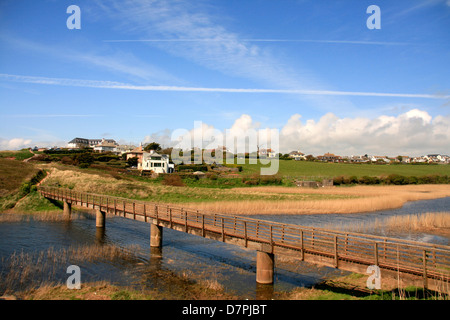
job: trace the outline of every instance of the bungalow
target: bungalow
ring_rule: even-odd
[[[289,157],[294,159],[295,160],[306,160],[306,158],[304,154],[305,153],[303,153],[299,151],[293,151],[289,153]]]
[[[156,173],[170,173],[174,172],[174,165],[169,162],[169,155],[161,155],[151,149],[149,153],[143,151],[142,163],[138,163],[138,169],[152,171]]]
[[[335,155],[331,153],[326,153],[322,156],[317,156],[317,160],[318,159],[325,162],[338,162],[342,161],[342,158],[339,156]]]

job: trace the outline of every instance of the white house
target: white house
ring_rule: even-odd
[[[156,173],[170,173],[174,172],[174,164],[169,164],[169,155],[161,155],[152,150],[149,152],[143,152],[142,163],[138,163],[138,169],[152,171]]]
[[[297,160],[306,160],[306,156],[302,152],[298,151],[293,151],[289,153],[289,157],[294,159]]]
[[[98,152],[102,153],[103,152],[116,152],[117,150],[117,145],[115,142],[111,142],[110,140],[103,139],[99,142],[101,143],[96,144],[93,149]]]

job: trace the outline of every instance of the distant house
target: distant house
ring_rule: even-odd
[[[259,157],[274,158],[278,155],[277,154],[273,149],[261,149],[260,151],[259,149],[258,155]]]
[[[136,147],[132,145],[118,145],[116,148],[116,152],[119,156],[120,155],[127,153],[132,152]]]
[[[387,163],[389,163],[392,161],[386,156],[371,156],[370,159],[372,162],[379,162],[383,161]]]
[[[75,138],[68,142],[68,144],[67,147],[72,149],[89,147],[89,139],[79,138]]]
[[[302,152],[298,151],[293,151],[289,153],[289,157],[294,159],[295,160],[306,160],[306,156]]]
[[[138,158],[138,165],[141,164],[142,164],[143,154],[144,153],[142,144],[139,145],[141,146],[134,148],[136,149],[131,150],[130,152],[126,153],[126,160],[130,160],[129,159],[134,157]]]
[[[161,155],[151,149],[149,153],[143,152],[142,158],[142,162],[138,164],[138,169],[152,171],[156,173],[170,173],[174,172],[174,164],[170,164],[168,155]]]
[[[103,142],[107,142],[108,143],[117,145],[116,141],[112,139],[91,139],[79,138],[75,138],[68,142],[68,143],[67,147],[71,149],[76,149],[90,147],[94,148],[97,144],[98,145]]]
[[[94,146],[93,150],[101,153],[106,152],[116,152],[117,150],[117,146],[115,142],[110,142],[105,139],[102,139],[101,142]]]
[[[325,153],[325,154],[321,156],[317,156],[317,159],[326,162],[339,162],[343,159],[339,156],[335,155],[331,153]]]

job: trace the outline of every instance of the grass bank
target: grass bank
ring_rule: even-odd
[[[316,285],[311,288],[299,287],[293,290],[279,294],[276,298],[284,300],[449,300],[449,293],[443,293],[427,290],[423,288],[411,286],[403,287],[398,285],[402,283],[398,279],[382,278],[381,283],[381,289],[368,289],[366,284],[368,275],[352,273],[352,274],[324,281]]]

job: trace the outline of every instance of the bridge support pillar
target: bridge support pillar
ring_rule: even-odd
[[[160,248],[162,247],[163,227],[161,226],[159,226],[152,222],[150,225],[150,247],[155,248]]]
[[[96,227],[100,228],[104,228],[105,226],[105,218],[106,214],[105,212],[100,210],[101,209],[96,209]]]
[[[257,251],[256,264],[257,264],[256,269],[257,267],[256,274],[256,282],[262,284],[272,284],[274,276],[274,254],[261,251]]]
[[[70,219],[71,215],[71,203],[67,202],[68,201],[63,201],[64,206],[63,211],[64,216]]]

